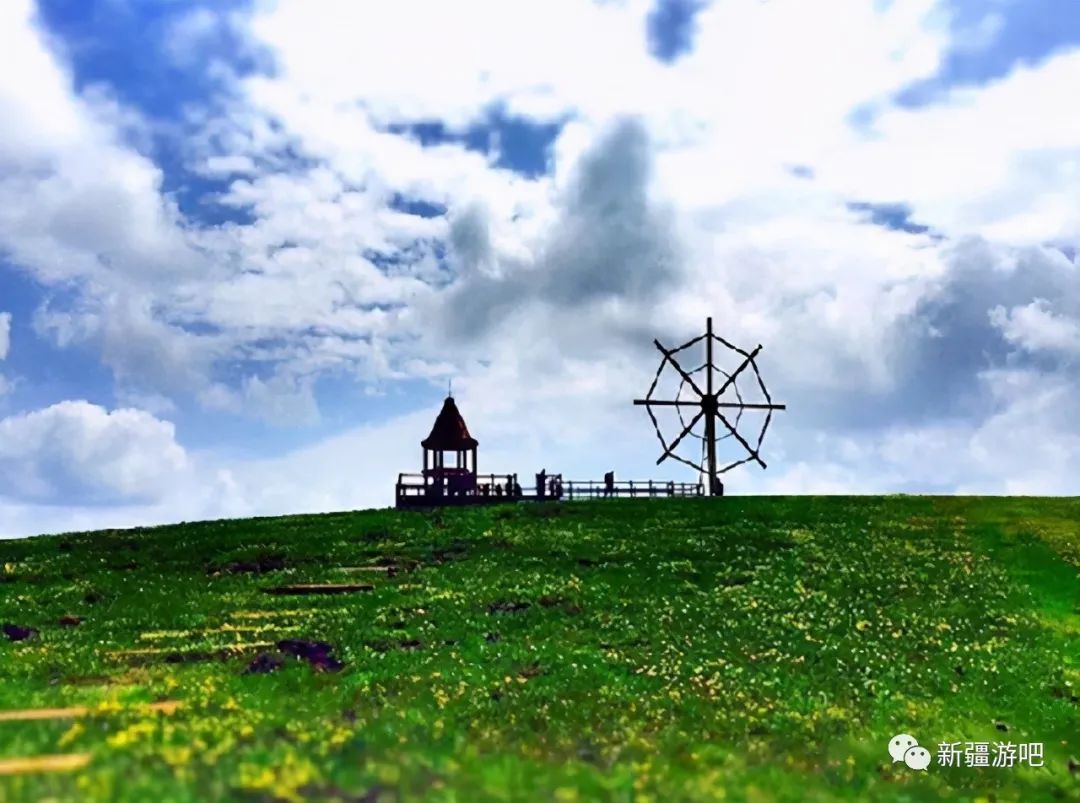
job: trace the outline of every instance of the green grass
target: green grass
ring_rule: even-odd
[[[14,643],[0,636],[0,710],[85,705],[97,713],[75,720],[0,722],[0,759],[58,753],[90,753],[85,770],[0,777],[0,800],[407,800],[472,801],[1065,800],[1080,795],[1080,777],[1067,763],[1080,754],[1080,500],[931,498],[901,496],[596,502],[411,513],[385,511],[206,523],[0,542],[0,621],[38,628],[38,638]],[[1043,742],[1044,768],[931,768],[920,774],[890,761],[885,745],[896,732],[911,733],[932,750],[942,741]],[[329,641],[345,670],[321,673],[297,658],[270,674],[243,673],[263,644],[285,638]],[[342,595],[274,596],[263,588],[303,582],[368,582],[374,590]],[[184,703],[174,714],[140,712],[136,704],[167,698]],[[397,574],[342,571],[381,560],[397,561]],[[262,559],[262,573],[218,571],[232,562]],[[75,628],[56,623],[64,614],[84,617]],[[158,654],[114,654],[149,647]]]

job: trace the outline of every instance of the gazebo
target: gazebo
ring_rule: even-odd
[[[423,474],[426,486],[430,479],[436,495],[448,494],[453,496],[474,493],[476,488],[477,456],[478,442],[470,434],[452,396],[448,395],[427,438],[422,441],[423,453]],[[446,457],[451,452],[454,456],[452,465],[448,465]]]

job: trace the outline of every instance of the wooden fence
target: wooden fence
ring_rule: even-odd
[[[623,497],[685,497],[704,496],[705,490],[703,483],[696,483],[650,480],[636,481],[619,481],[609,484],[604,481],[563,481],[560,475],[547,475],[543,492],[534,485],[520,485],[517,475],[477,474],[474,485],[470,482],[464,486],[447,482],[440,488],[428,477],[420,474],[399,474],[396,490],[396,503],[398,507],[446,506],[488,504],[503,501],[533,501],[576,500]],[[552,479],[558,483],[555,492],[549,484]]]
[[[593,481],[567,481],[564,485],[564,497],[569,500],[580,499],[618,497],[674,497],[703,496],[705,491],[703,483],[694,483],[650,480],[640,481],[617,481],[610,485],[602,481]]]

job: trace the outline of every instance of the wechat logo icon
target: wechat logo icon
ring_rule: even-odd
[[[924,770],[930,765],[930,752],[926,749],[919,746],[917,740],[912,735],[900,733],[893,737],[889,742],[888,749],[894,763],[902,761],[910,768],[919,771]]]

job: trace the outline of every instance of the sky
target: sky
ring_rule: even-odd
[[[723,338],[746,350],[763,345],[756,362],[773,398],[788,407],[771,421],[762,451],[767,470],[749,463],[724,475],[728,494],[847,493],[1080,494],[1080,132],[1080,5],[1070,0],[428,0],[377,3],[322,0],[5,0],[0,5],[0,484],[0,537],[219,518],[390,506],[397,472],[411,472],[449,384],[479,447],[480,471],[562,473],[566,479],[698,479],[691,469],[666,460],[638,398],[661,364],[653,337],[672,347],[701,333],[708,315]],[[739,426],[752,441],[763,423],[748,413]],[[745,457],[729,438],[720,459]],[[679,391],[669,370],[660,391]]]

